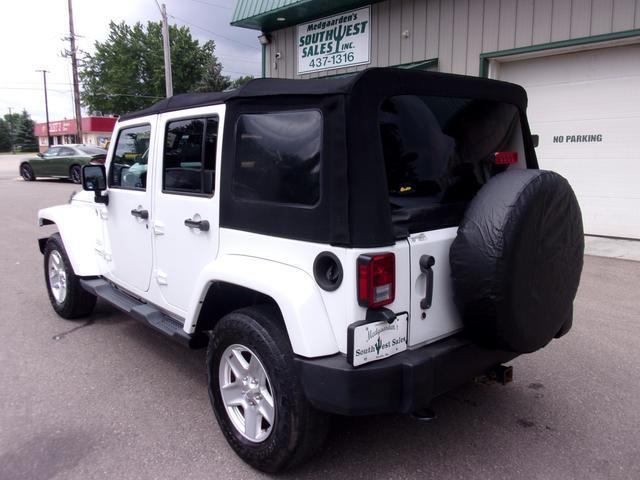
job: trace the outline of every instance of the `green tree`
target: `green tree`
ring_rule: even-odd
[[[242,86],[255,78],[255,77],[250,75],[248,76],[243,76],[239,77],[232,81],[231,82],[230,87],[233,88],[238,88]]]
[[[223,91],[229,88],[230,84],[229,76],[223,76],[221,72],[222,70],[222,66],[215,57],[209,61],[205,67],[203,75],[194,87],[192,91],[200,92]]]
[[[15,133],[15,139],[14,141],[15,145],[20,146],[22,151],[32,152],[39,150],[34,132],[35,124],[26,110],[23,110],[22,114],[20,115],[18,124]]]
[[[109,37],[103,42],[95,42],[95,53],[85,55],[81,66],[80,77],[83,83],[82,101],[86,108],[93,112],[120,114],[143,108],[165,97],[165,83],[162,38],[160,22],[148,22],[145,27],[139,22],[132,26],[122,23],[111,22]],[[170,25],[171,56],[174,94],[200,90],[222,90],[228,86],[228,78],[221,75],[221,66],[214,54],[215,44],[212,40],[202,44],[191,36],[190,30],[186,27],[179,27]]]
[[[35,123],[31,118],[27,111],[23,110],[21,114],[17,113],[5,114],[4,118],[0,118],[0,151],[10,151],[13,145],[14,149],[18,147],[24,151],[37,151],[37,143],[34,131]]]
[[[21,122],[21,115],[18,113],[13,113],[11,114],[5,114],[3,118],[6,131],[4,145],[5,143],[5,148],[1,149],[6,151],[11,150],[12,145],[15,149],[16,143],[16,134]],[[8,147],[6,145],[8,141]]]
[[[11,149],[12,144],[9,125],[4,119],[0,118],[0,152],[4,152],[12,150]]]

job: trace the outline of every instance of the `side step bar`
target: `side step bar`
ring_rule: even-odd
[[[165,314],[151,305],[142,302],[117,289],[108,282],[102,279],[80,279],[80,283],[83,289],[96,296],[104,300],[115,307],[138,320],[145,322],[153,328],[181,344],[192,349],[204,348],[207,345],[208,339],[207,335],[201,332],[190,334],[185,332],[181,323],[173,318]]]

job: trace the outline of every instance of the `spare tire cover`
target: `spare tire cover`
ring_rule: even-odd
[[[573,190],[562,176],[550,171],[513,169],[492,177],[481,189],[468,207],[450,251],[451,270],[455,303],[469,334],[481,345],[523,353],[532,352],[546,345],[564,326],[571,325],[574,299],[577,291],[583,264],[584,242],[581,212]]]

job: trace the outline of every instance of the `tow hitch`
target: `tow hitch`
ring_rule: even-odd
[[[513,366],[497,365],[489,370],[486,374],[476,378],[476,383],[499,383],[505,385],[513,381]]]
[[[426,407],[411,413],[411,416],[415,419],[421,421],[425,421],[423,422],[434,420],[436,417],[436,413],[430,408]]]

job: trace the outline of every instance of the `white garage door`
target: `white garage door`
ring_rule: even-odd
[[[629,45],[502,63],[497,72],[500,79],[520,84],[526,88],[529,98],[528,115],[532,133],[540,135],[540,143],[537,152],[540,167],[556,171],[568,179],[576,192],[582,209],[586,233],[595,235],[640,238],[640,45]]]

